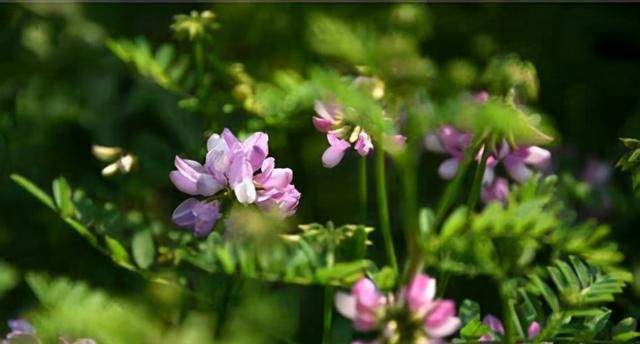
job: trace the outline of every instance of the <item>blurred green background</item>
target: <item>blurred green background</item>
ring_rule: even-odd
[[[205,51],[225,61],[239,61],[255,80],[270,81],[275,70],[287,68],[302,73],[311,65],[328,63],[311,47],[306,34],[311,16],[320,13],[343,19],[347,23],[366,23],[383,32],[386,28],[379,19],[404,13],[398,4],[31,4],[0,4],[0,47],[0,259],[22,272],[36,270],[80,280],[123,297],[152,302],[146,295],[150,287],[138,276],[118,268],[8,178],[11,173],[19,173],[46,187],[60,174],[98,200],[112,202],[125,209],[146,209],[169,224],[171,211],[183,198],[168,181],[175,154],[198,156],[213,116],[224,111],[213,107],[205,114],[187,111],[176,104],[180,98],[137,75],[104,45],[107,39],[144,37],[155,45],[175,39],[169,27],[175,14],[211,9],[220,25],[211,51]],[[553,168],[579,178],[588,159],[599,159],[612,166],[624,150],[617,137],[640,137],[640,6],[621,4],[414,4],[421,16],[418,35],[421,53],[433,61],[434,81],[455,83],[467,73],[478,74],[491,56],[512,53],[534,63],[541,87],[536,107],[548,115],[557,131]],[[301,111],[296,117],[280,123],[256,124],[262,120],[238,107],[222,124],[234,129],[260,127],[271,135],[270,147],[279,164],[294,169],[294,182],[303,195],[296,222],[358,222],[355,155],[348,156],[339,167],[328,171],[319,164],[326,138],[316,133],[311,123],[312,110]],[[299,342],[312,343],[321,331],[321,289],[256,283],[253,287],[277,298],[271,306],[265,306],[264,317],[254,321],[291,325],[281,331]],[[613,226],[614,234],[634,271],[640,271],[640,256],[636,249],[640,243],[635,224],[640,220],[638,198],[632,193],[628,176],[616,171],[604,188],[613,201],[606,209],[597,199],[580,205],[584,216],[594,213]],[[121,146],[139,157],[139,169],[132,174],[106,179],[99,174],[103,165],[91,155],[91,144]],[[0,298],[0,320],[8,319],[28,309],[36,302],[30,289],[23,283]],[[432,191],[442,187],[435,171],[441,157],[423,153],[419,195],[422,204],[432,205],[436,197],[423,186],[433,184]],[[640,286],[633,285],[618,306],[626,314],[640,315]],[[401,214],[396,201],[391,203],[392,220]],[[473,296],[451,283],[454,294]],[[229,94],[230,88],[212,89],[207,92]],[[391,199],[399,192],[391,182]],[[271,315],[274,308],[281,314],[275,321]],[[482,287],[472,293],[480,296],[486,292]],[[335,325],[346,330],[346,321]]]

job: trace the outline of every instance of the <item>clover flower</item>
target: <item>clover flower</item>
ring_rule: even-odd
[[[334,102],[326,102],[316,101],[314,108],[317,115],[312,118],[313,123],[316,129],[321,132],[326,133],[327,139],[330,145],[323,154],[322,159],[323,166],[327,168],[334,168],[342,159],[346,150],[352,147],[362,156],[367,156],[374,147],[370,135],[363,129],[359,126],[352,127],[344,123],[343,118],[342,109],[340,105]]]
[[[38,344],[42,343],[38,337],[34,328],[30,323],[22,319],[18,319],[14,320],[9,320],[8,323],[11,332],[7,334],[5,339],[0,340],[0,344]],[[74,340],[69,339],[66,337],[59,337],[58,344],[96,344],[95,340],[87,338],[81,338]]]
[[[232,194],[238,202],[244,205],[255,204],[260,208],[266,210],[277,208],[286,216],[294,214],[301,195],[292,183],[293,173],[289,168],[275,168],[275,159],[268,156],[268,134],[260,132],[254,133],[243,141],[238,140],[231,131],[225,128],[221,134],[214,134],[207,140],[207,152],[204,164],[176,156],[175,161],[176,170],[169,173],[170,179],[177,189],[189,195],[207,197],[202,200],[190,198],[182,202],[173,212],[172,219],[178,226],[191,229],[196,236],[203,237],[208,235],[221,215],[220,208],[222,204],[220,199]]]
[[[483,145],[474,160],[480,160],[484,149],[492,149],[488,156],[481,189],[481,199],[486,203],[495,200],[505,203],[509,193],[507,179],[502,177],[495,177],[495,169],[501,163],[508,175],[518,183],[523,183],[533,174],[532,170],[542,170],[550,163],[551,155],[549,151],[537,146],[510,146],[504,138],[494,146],[488,148]],[[451,179],[455,176],[466,151],[471,148],[473,140],[473,134],[459,130],[450,125],[445,125],[425,137],[424,143],[427,150],[437,153],[446,154],[450,157],[440,164],[438,172],[443,179]],[[487,92],[481,92],[473,96],[473,102],[484,103],[488,98]]]
[[[5,339],[0,342],[0,344],[23,343],[40,343],[35,330],[32,325],[28,322],[19,318],[14,320],[9,320],[8,325],[11,331],[11,332],[7,334]]]
[[[374,344],[417,343],[427,342],[435,343],[455,332],[460,327],[460,319],[456,317],[455,303],[451,300],[435,299],[436,281],[427,275],[421,274],[416,276],[413,280],[396,295],[391,294],[386,296],[377,289],[371,280],[364,278],[360,280],[353,286],[350,294],[342,293],[336,293],[336,308],[344,316],[352,320],[355,329],[364,332],[376,331],[380,336],[374,341],[370,342],[356,341],[351,344],[365,343]]]
[[[505,334],[505,330],[503,325],[501,321],[496,317],[488,313],[483,319],[483,323],[492,331],[480,337],[479,341],[500,341]],[[539,323],[534,321],[529,324],[527,331],[527,337],[526,339],[530,340],[535,338],[541,332],[541,327]]]

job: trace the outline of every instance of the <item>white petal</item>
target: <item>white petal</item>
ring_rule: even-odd
[[[538,168],[541,168],[548,164],[551,158],[551,153],[547,150],[537,146],[532,146],[528,148],[528,154],[524,161],[526,163],[534,166]]]
[[[461,322],[459,318],[455,317],[450,317],[438,326],[431,328],[426,328],[427,334],[428,332],[429,337],[436,338],[441,338],[446,337],[456,332],[460,326]]]
[[[255,202],[257,196],[255,187],[252,180],[246,179],[237,185],[234,189],[235,195],[239,202],[245,205]]]
[[[337,292],[335,295],[335,304],[336,308],[340,314],[349,319],[354,319],[356,315],[356,302],[355,297],[349,294],[342,292]]]
[[[437,135],[433,134],[430,134],[425,137],[424,143],[427,150],[438,153],[443,153],[446,151],[445,150],[440,141],[440,140]]]
[[[459,159],[453,158],[446,160],[439,166],[438,172],[440,176],[444,179],[452,179],[455,175],[458,169],[459,163]]]

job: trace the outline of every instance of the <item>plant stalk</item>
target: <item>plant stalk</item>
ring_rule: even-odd
[[[480,195],[482,182],[483,180],[487,162],[490,152],[487,143],[479,146],[484,147],[481,159],[479,164],[476,168],[475,172],[471,191],[468,198],[467,207],[470,214],[475,208]]]
[[[398,265],[393,244],[391,232],[387,196],[385,169],[385,162],[384,151],[380,144],[375,150],[375,156],[376,186],[378,206],[379,218],[387,257],[392,268],[396,274],[396,277],[398,274]]]
[[[502,306],[502,317],[504,321],[505,335],[504,339],[504,343],[511,344],[515,344],[514,329],[514,323],[513,314],[511,310],[510,299],[510,291],[509,284],[504,281],[498,281],[501,300]]]
[[[364,225],[367,221],[367,211],[368,200],[367,179],[367,162],[366,157],[361,157],[359,167],[359,196],[361,216],[361,221]]]
[[[324,306],[323,329],[323,337],[322,344],[331,344],[331,329],[332,325],[333,305],[333,286],[325,286],[324,291]]]
[[[482,146],[482,142],[480,142],[472,149],[468,149],[459,165],[458,170],[453,180],[448,185],[438,205],[437,211],[436,211],[434,228],[438,228],[459,192],[463,181],[469,166]]]

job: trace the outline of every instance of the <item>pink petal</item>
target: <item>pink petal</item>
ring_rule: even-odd
[[[539,169],[543,168],[549,165],[551,158],[551,153],[547,150],[537,146],[530,146],[527,150],[528,154],[524,160],[525,163],[533,166]]]
[[[460,328],[461,322],[459,318],[455,317],[450,317],[445,320],[436,326],[431,327],[427,326],[426,330],[430,338],[441,338],[446,337],[453,334]]]
[[[208,139],[207,146],[208,152],[206,156],[205,166],[211,170],[223,173],[226,171],[229,165],[231,154],[230,150],[225,140],[218,135],[214,134]]]
[[[504,158],[503,163],[505,167],[510,176],[518,182],[521,183],[525,182],[532,174],[531,170],[526,166],[524,160],[520,158],[514,154],[510,154]]]
[[[327,132],[332,129],[333,125],[333,120],[323,118],[315,116],[312,119],[313,124],[316,129],[321,132]]]
[[[406,290],[405,298],[410,310],[420,316],[424,315],[427,311],[435,295],[436,289],[436,280],[424,274],[419,274],[412,279]]]
[[[178,171],[171,171],[169,175],[171,181],[178,190],[184,193],[191,195],[198,195],[197,187],[195,182]]]
[[[509,182],[504,178],[500,177],[494,179],[492,183],[483,185],[481,189],[481,198],[484,203],[488,203],[492,201],[498,201],[504,203],[506,202],[509,194]]]
[[[337,146],[329,146],[325,151],[322,156],[322,163],[324,167],[328,168],[332,168],[336,166],[342,159],[344,155],[346,148],[342,148]]]
[[[288,168],[275,168],[272,172],[269,178],[265,180],[262,186],[267,189],[274,188],[278,189],[283,188],[292,182],[293,174],[292,170]]]
[[[370,137],[366,132],[362,131],[358,134],[358,139],[355,144],[355,148],[360,155],[362,156],[366,156],[373,147],[373,145]]]
[[[487,314],[483,319],[483,324],[484,324],[488,327],[495,333],[501,334],[504,335],[505,331],[502,322],[496,317],[490,314]]]
[[[325,120],[332,121],[334,120],[334,116],[331,114],[336,110],[335,107],[328,106],[327,103],[317,100],[314,103],[314,109],[317,114],[320,118]]]
[[[242,143],[242,147],[246,158],[250,163],[254,171],[260,168],[263,162],[268,154],[268,135],[262,132],[256,132],[250,136],[244,141]]]
[[[533,339],[534,338],[538,335],[541,330],[541,327],[539,323],[535,321],[533,321],[529,326],[528,328],[527,335],[529,339]]]

